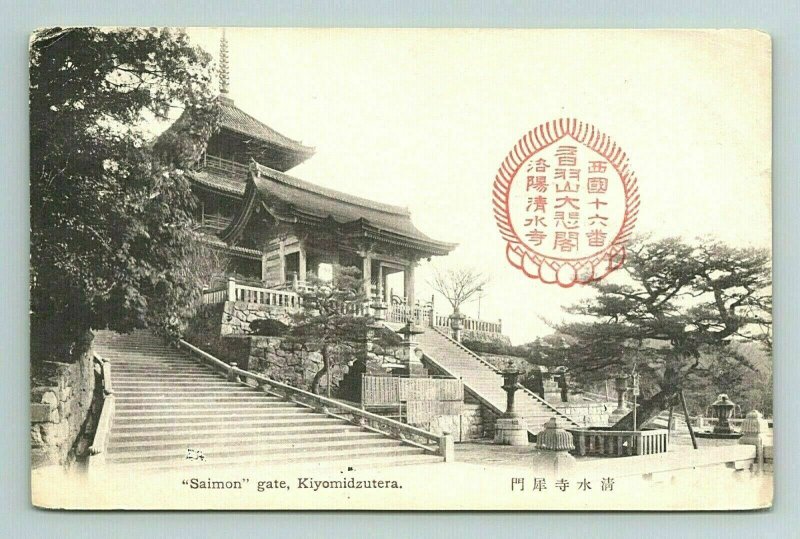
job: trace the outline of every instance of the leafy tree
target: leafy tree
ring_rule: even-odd
[[[769,252],[764,249],[731,247],[716,241],[686,242],[678,238],[652,240],[644,238],[631,248],[622,275],[592,284],[598,293],[595,297],[571,308],[569,312],[580,316],[579,321],[562,324],[556,329],[568,338],[569,367],[585,381],[600,380],[636,369],[642,376],[642,392],[653,395],[651,401],[642,402],[640,418],[674,403],[675,395],[694,380],[709,376],[709,359],[724,351],[729,361],[744,364],[743,357],[730,351],[731,342],[753,341],[769,349],[771,345],[771,270]]]
[[[323,364],[314,377],[311,386],[312,392],[319,393],[321,381],[326,374],[330,375],[334,366],[342,367],[364,355],[368,326],[374,321],[371,317],[363,314],[363,308],[366,302],[364,291],[364,282],[358,269],[350,267],[334,267],[332,282],[323,280],[312,273],[308,274],[309,290],[302,293],[303,309],[293,317],[293,325],[287,337],[287,342],[318,348],[323,358]],[[330,397],[331,384],[327,383],[327,392]]]
[[[54,356],[65,359],[75,355],[75,342],[85,342],[89,328],[125,331],[151,324],[169,333],[179,331],[185,311],[198,291],[186,262],[194,248],[191,215],[194,201],[185,172],[194,166],[215,126],[217,113],[210,84],[209,55],[190,44],[184,32],[170,29],[117,28],[52,28],[34,33],[30,45],[31,309],[33,357]],[[180,118],[153,143],[154,129],[183,109]]]

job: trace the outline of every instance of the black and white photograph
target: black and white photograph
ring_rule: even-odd
[[[384,510],[745,510],[770,508],[773,500],[772,161],[772,40],[758,30],[613,30],[141,27],[42,27],[30,35],[30,453],[32,504],[49,509]]]

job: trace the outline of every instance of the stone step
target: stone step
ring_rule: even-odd
[[[213,416],[194,419],[181,417],[173,418],[166,418],[162,421],[151,421],[131,420],[131,418],[115,418],[112,432],[125,432],[188,428],[201,428],[210,429],[222,427],[277,427],[285,425],[328,425],[332,423],[342,424],[340,420],[319,414],[290,414],[285,416],[259,417],[248,417],[238,416],[234,419],[227,417]]]
[[[288,419],[303,415],[310,415],[313,410],[305,408],[296,408],[291,410],[268,410],[268,409],[252,411],[227,410],[228,413],[216,413],[206,410],[173,411],[165,413],[131,412],[120,411],[115,414],[115,421],[120,427],[139,422],[146,422],[150,424],[169,424],[178,422],[189,423],[202,423],[208,420],[218,420],[222,418],[231,423],[259,420],[265,422],[271,422],[275,420]]]
[[[293,462],[299,459],[325,462],[332,460],[349,460],[350,458],[365,457],[373,458],[379,456],[395,457],[411,454],[420,454],[423,450],[415,447],[393,444],[389,445],[350,445],[328,448],[310,447],[304,450],[290,447],[283,450],[271,451],[258,448],[237,448],[219,452],[215,451],[204,453],[205,462],[211,464],[232,460],[236,462],[240,460],[236,457],[258,457],[251,460],[259,462]],[[107,455],[107,462],[115,463],[138,462],[145,461],[149,463],[156,463],[160,461],[186,461],[186,450],[180,452],[174,451],[138,453],[133,456],[122,456],[111,454]]]
[[[220,395],[243,394],[248,394],[257,393],[254,388],[241,385],[232,385],[228,386],[224,386],[207,389],[200,389],[192,390],[185,388],[166,387],[162,388],[152,388],[144,389],[140,388],[126,389],[114,388],[115,394],[119,397],[134,397],[138,396],[147,397],[170,396],[180,397],[185,396],[207,396]]]
[[[221,377],[215,377],[210,379],[201,381],[180,381],[166,382],[158,380],[134,381],[120,381],[119,384],[116,380],[112,381],[115,388],[128,388],[133,389],[137,388],[146,389],[151,389],[160,387],[167,388],[202,388],[225,387],[234,385],[234,382],[229,382]]]
[[[297,406],[292,403],[275,398],[269,398],[268,396],[256,394],[252,396],[246,395],[233,398],[204,399],[200,398],[185,399],[163,398],[140,398],[125,397],[116,399],[116,410],[127,410],[136,408],[149,409],[178,409],[186,407],[207,408],[217,408],[221,406],[236,405],[258,406],[271,408],[284,406],[289,407]]]
[[[216,431],[205,433],[198,433],[186,432],[178,436],[174,435],[140,436],[133,435],[111,437],[109,444],[109,449],[120,450],[157,447],[181,447],[185,449],[190,442],[197,445],[189,447],[206,447],[212,444],[231,444],[255,442],[262,443],[291,443],[297,441],[332,441],[344,439],[367,438],[381,438],[380,434],[367,431],[358,430],[352,427],[342,426],[338,427],[323,427],[289,430],[285,429],[237,430]]]
[[[326,467],[345,466],[361,470],[375,468],[437,464],[443,462],[441,457],[418,450],[418,453],[404,453],[400,455],[389,455],[383,454],[358,456],[343,454],[333,457],[328,457],[324,462],[317,459],[311,465],[319,463]],[[149,463],[145,462],[114,464],[115,468],[133,473],[138,470],[149,472],[154,472],[176,470],[202,470],[206,467],[217,467],[222,466],[256,468],[260,465],[266,464],[273,465],[284,465],[288,462],[293,462],[293,458],[281,461],[273,460],[266,462],[261,458],[238,456],[239,457],[217,458],[212,462],[192,461],[185,460]]]
[[[284,414],[303,413],[309,413],[311,409],[289,404],[270,403],[270,405],[257,403],[228,404],[215,406],[199,406],[192,404],[181,406],[176,405],[164,406],[146,406],[138,405],[134,407],[124,406],[116,408],[116,418],[127,418],[133,416],[138,416],[151,418],[196,416],[200,417],[217,416],[267,415],[272,416]]]
[[[171,384],[192,383],[197,384],[210,381],[227,381],[222,375],[211,373],[197,373],[195,374],[173,374],[155,375],[151,376],[142,374],[138,375],[123,375],[113,374],[112,379],[114,384],[120,383],[122,384],[129,383],[148,383],[159,382]]]
[[[208,426],[203,424],[194,424],[168,429],[149,427],[120,429],[112,430],[109,443],[143,441],[154,443],[201,437],[206,438],[223,437],[233,435],[243,438],[306,435],[324,435],[332,433],[364,432],[361,428],[333,418],[325,418],[314,415],[292,424],[281,424],[277,425],[262,423],[256,425],[221,423],[213,423]]]
[[[126,394],[117,396],[116,401],[117,405],[124,404],[162,404],[169,405],[194,402],[216,405],[216,403],[233,402],[244,402],[255,401],[265,403],[289,402],[283,399],[267,394],[263,392],[250,389],[242,392],[229,392],[217,395],[202,395],[198,396],[193,393],[188,393],[184,396],[176,396],[171,394],[137,395]]]
[[[160,455],[171,456],[185,456],[187,449],[199,449],[204,455],[245,453],[256,454],[270,454],[319,449],[332,449],[363,447],[397,447],[400,442],[379,435],[371,436],[367,432],[363,435],[347,435],[340,433],[335,437],[316,437],[267,438],[243,440],[235,437],[231,438],[211,440],[207,439],[186,439],[181,441],[147,445],[114,445],[108,447],[108,454],[141,458],[153,458]]]

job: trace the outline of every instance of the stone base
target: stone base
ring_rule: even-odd
[[[567,451],[556,451],[542,450],[534,454],[532,460],[532,468],[538,474],[554,478],[559,477],[563,477],[564,473],[573,469],[576,463],[576,458]]]
[[[495,428],[495,433],[494,442],[499,445],[522,446],[528,445],[528,434],[527,427],[522,418],[516,417],[505,418],[505,417],[496,419]]]

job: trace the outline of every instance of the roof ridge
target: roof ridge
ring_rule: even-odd
[[[293,187],[309,191],[322,196],[343,202],[360,206],[397,215],[407,216],[411,215],[409,208],[375,201],[333,189],[321,186],[276,170],[261,164],[253,160],[259,173],[263,173],[275,180],[285,183]]]

